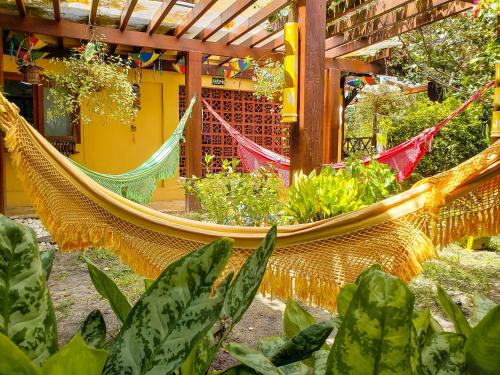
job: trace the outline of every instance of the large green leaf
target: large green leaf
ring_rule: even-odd
[[[54,256],[55,254],[55,249],[51,249],[40,252],[40,255],[42,264],[45,274],[47,280],[49,279],[52,268]]]
[[[291,363],[301,361],[309,357],[323,346],[326,340],[333,330],[334,326],[334,321],[330,320],[312,325],[303,330],[275,351],[270,360],[277,366],[282,366]]]
[[[92,348],[86,344],[81,335],[76,334],[68,344],[55,354],[48,359],[42,369],[42,373],[45,375],[100,375],[108,356],[108,352],[104,350]]]
[[[292,299],[288,299],[285,310],[284,315],[284,327],[285,333],[287,337],[294,337],[303,330],[312,325],[316,323],[316,320],[295,301]]]
[[[268,358],[272,360],[273,355],[277,353],[282,347],[286,345],[287,341],[285,338],[276,336],[271,337],[266,337],[259,340],[257,348]],[[308,367],[300,362],[295,362],[279,367],[280,370],[286,375],[306,375],[308,371]]]
[[[98,310],[93,310],[87,317],[82,324],[80,329],[80,333],[87,345],[97,348],[102,348],[104,345],[106,337],[106,325],[102,313]]]
[[[411,373],[411,347],[412,316],[414,297],[403,281],[377,270],[373,270],[364,277],[360,281],[338,333],[328,359],[327,368],[327,374],[361,375],[368,374],[396,374],[406,375]]]
[[[471,328],[464,315],[460,308],[455,304],[444,290],[439,285],[437,289],[437,294],[438,300],[442,308],[447,315],[453,323],[456,332],[468,336],[470,332]]]
[[[415,328],[416,338],[416,342],[418,346],[422,345],[426,341],[429,334],[431,334],[430,323],[431,318],[429,309],[425,308],[419,315],[413,319],[413,324]]]
[[[460,375],[465,374],[465,358],[464,347],[466,339],[464,335],[448,332],[435,333],[431,335],[423,347],[421,353],[422,371],[424,375]]]
[[[243,365],[237,365],[239,366],[232,367],[226,370],[220,371],[215,371],[211,374],[213,375],[258,375],[260,374],[251,368]],[[187,375],[193,375],[188,373],[187,373]]]
[[[329,351],[323,349],[318,351],[313,354],[314,362],[313,375],[322,375],[326,374],[326,369],[329,353]]]
[[[39,366],[53,353],[57,350],[57,337],[55,315],[39,253],[35,235],[32,230],[0,215],[0,332],[9,337],[18,347],[22,349],[33,362]]]
[[[467,363],[470,374],[475,375],[498,375],[500,371],[500,305],[490,310],[487,314],[471,331],[466,344],[466,353]]]
[[[224,340],[239,321],[254,299],[266,270],[267,264],[275,246],[277,234],[277,227],[272,227],[258,248],[250,255],[241,268],[238,274],[229,287],[221,314],[220,320],[211,330],[208,337],[200,341],[198,345],[194,348],[187,361],[183,365],[182,371],[186,374],[191,374],[202,375],[206,373],[217,352],[220,348]]]
[[[277,229],[275,225],[269,231],[259,247],[247,259],[229,288],[224,304],[222,313],[231,319],[231,325],[233,326],[238,323],[245,312],[251,304],[258,290],[267,267],[268,261],[273,252],[275,246],[277,235]]]
[[[231,254],[232,240],[221,239],[187,255],[168,266],[159,277],[146,291],[133,308],[111,348],[110,355],[104,370],[104,374],[171,374],[182,364],[198,341],[203,338],[218,318],[224,301],[230,279],[226,279],[218,289],[214,297],[210,298],[214,283],[224,269]]]
[[[226,351],[239,361],[244,365],[250,367],[258,373],[264,375],[283,375],[283,372],[274,365],[273,364],[270,359],[265,356],[262,352],[254,349],[246,345],[237,343],[231,343],[226,347]]]
[[[346,313],[353,296],[357,288],[357,284],[347,284],[341,288],[339,293],[337,297],[337,311],[339,316],[341,317],[345,316]]]
[[[494,302],[483,294],[478,292],[474,297],[474,302],[472,318],[472,322],[475,324],[479,323],[487,314],[490,310],[496,306]]]
[[[39,369],[35,367],[25,353],[20,349],[6,336],[0,333],[0,375],[39,375],[40,373]]]
[[[122,324],[125,322],[132,308],[130,304],[125,296],[111,279],[107,275],[88,259],[85,259],[87,263],[89,274],[96,289],[106,300],[108,300],[112,309]]]

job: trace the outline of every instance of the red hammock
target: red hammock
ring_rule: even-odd
[[[375,156],[374,159],[381,163],[386,164],[393,168],[396,172],[397,179],[401,182],[409,177],[423,157],[431,148],[432,141],[442,127],[455,117],[463,112],[469,105],[480,97],[484,91],[493,86],[494,81],[490,81],[487,85],[480,89],[469,99],[445,119],[433,127],[424,130],[414,137],[397,146],[383,152]],[[226,121],[204,100],[203,102],[211,114],[219,121],[235,140],[238,144],[237,151],[238,157],[241,161],[243,166],[248,172],[267,165],[271,165],[275,167],[283,181],[287,186],[289,181],[290,159],[269,150],[257,144],[244,136],[235,129]],[[332,166],[336,169],[344,168],[344,163],[338,163]],[[374,158],[368,157],[363,160],[367,165]]]

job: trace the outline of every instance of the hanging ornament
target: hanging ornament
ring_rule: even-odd
[[[185,74],[186,69],[185,68],[185,59],[186,58],[182,57],[177,61],[178,62],[173,64],[173,68],[179,73],[181,74]]]

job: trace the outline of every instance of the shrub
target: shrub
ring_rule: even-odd
[[[301,172],[296,175],[293,183],[288,192],[285,213],[292,220],[299,223],[313,222],[356,210],[381,200],[397,192],[399,188],[395,175],[388,166],[373,161],[366,167],[361,160],[348,160],[345,168],[337,171],[329,167],[323,168],[319,174],[314,171],[307,176]]]
[[[34,234],[31,230],[0,215],[0,345],[0,374],[39,374],[150,374],[154,373],[167,374],[177,373],[194,348],[203,343],[206,361],[209,365],[222,342],[250,305],[259,287],[276,240],[276,227],[271,229],[259,248],[248,258],[235,278],[232,272],[215,284],[222,275],[232,251],[232,242],[228,239],[220,239],[188,254],[167,267],[155,281],[149,282],[145,292],[134,306],[130,305],[126,298],[112,281],[100,270],[88,261],[92,281],[103,297],[109,301],[114,311],[123,324],[118,335],[112,342],[105,345],[106,327],[102,314],[97,310],[91,312],[71,341],[58,352],[55,318],[46,282],[47,272],[43,268]],[[203,365],[200,359],[196,366]]]
[[[219,173],[210,173],[210,167],[213,157],[207,154],[205,161],[207,173],[205,178],[192,181],[186,185],[186,189],[194,194],[200,202],[204,216],[209,221],[219,224],[239,226],[265,226],[275,224],[278,220],[279,215],[283,208],[282,200],[280,195],[283,185],[278,175],[265,168],[260,168],[250,173],[242,173],[235,171],[239,161],[235,159],[231,161],[223,160],[223,171]]]
[[[413,183],[425,177],[431,176],[454,167],[485,149],[488,145],[484,133],[482,117],[482,107],[478,105],[471,105],[467,110],[443,127],[433,141],[431,151],[420,162],[408,183]],[[388,142],[388,147],[393,147],[407,140],[416,135],[426,128],[434,126],[444,119],[461,105],[461,100],[450,98],[441,103],[433,102],[424,97],[420,97],[405,113],[397,113],[385,119],[385,127],[389,129],[387,134]]]

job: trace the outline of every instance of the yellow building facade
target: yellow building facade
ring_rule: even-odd
[[[135,121],[131,124],[120,124],[114,121],[105,121],[95,116],[90,123],[81,123],[81,143],[76,146],[77,153],[71,157],[79,163],[97,172],[116,174],[127,172],[143,163],[172,133],[179,121],[179,87],[184,85],[184,75],[174,72],[154,72],[150,70],[143,70],[140,87],[141,108]],[[7,197],[7,207],[30,206],[31,204],[18,179],[8,157],[5,161]],[[153,201],[166,201],[183,199],[184,193],[176,176],[174,178],[160,182],[153,197]],[[252,81],[247,79],[225,79],[224,87],[216,86],[227,90],[253,91]],[[15,62],[10,57],[4,56],[4,67],[6,72],[16,72]],[[210,88],[214,87],[210,76],[202,76],[202,87]],[[57,65],[51,64],[44,60],[38,64],[45,69],[57,69]]]

